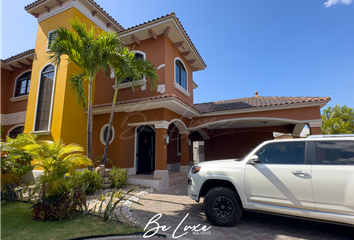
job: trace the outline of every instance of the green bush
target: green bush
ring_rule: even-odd
[[[109,174],[109,179],[111,182],[111,186],[114,188],[119,188],[122,186],[127,184],[128,180],[128,176],[127,169],[122,169],[118,167],[113,166],[112,169]]]
[[[92,193],[99,189],[101,189],[103,184],[103,181],[98,172],[87,170],[89,169],[85,169],[82,171],[77,171],[77,173],[79,177],[80,184],[81,186],[85,186],[88,184],[89,184],[85,191],[85,194]]]

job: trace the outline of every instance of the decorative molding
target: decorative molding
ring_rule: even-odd
[[[25,59],[30,63],[28,64],[32,64],[33,62],[33,60],[28,58]]]
[[[185,41],[181,41],[179,42],[173,43],[174,47],[174,48],[178,48],[183,46],[184,42]]]
[[[167,27],[164,33],[164,37],[166,38],[169,34],[171,28],[169,27]]]
[[[158,84],[157,91],[158,92],[162,93],[161,94],[165,93],[165,85],[163,84],[159,85]]]
[[[106,26],[108,29],[111,25],[111,23],[107,23]]]
[[[50,8],[48,6],[44,6],[44,7],[46,10],[48,14],[50,12]]]
[[[39,14],[35,13],[30,13],[36,18],[40,17],[39,16]]]
[[[195,59],[191,59],[193,60],[189,60],[186,62],[190,65],[191,65],[197,60]]]
[[[96,15],[97,11],[92,11],[92,16],[94,17]]]
[[[313,127],[321,127],[322,125],[322,119],[318,120],[309,121],[308,124],[310,128]]]
[[[168,129],[169,125],[169,122],[165,121],[159,121],[159,122],[154,124],[155,129],[159,129],[161,128]]]
[[[190,93],[177,83],[175,81],[174,86],[174,87],[180,91],[188,97],[191,95]]]
[[[10,98],[11,103],[12,102],[16,102],[26,100],[28,99],[28,95],[24,95],[22,96]]]
[[[156,33],[153,31],[154,30],[150,28],[149,31],[150,36],[155,40],[157,40],[157,36]]]
[[[124,83],[120,84],[118,88],[120,89],[131,88],[133,86],[132,82],[126,82],[128,83]],[[139,86],[145,84],[147,83],[145,82],[147,82],[145,78],[144,79],[137,81],[135,81],[134,86]]]
[[[62,2],[59,0],[57,0],[58,5],[61,7],[62,6]]]
[[[1,124],[2,126],[18,124],[24,124],[26,120],[26,111],[24,111],[20,112],[7,114],[1,114]]]
[[[108,127],[109,127],[109,123],[105,124],[101,129],[100,134],[100,140],[103,145],[106,145],[106,143],[104,139],[104,132],[107,126]],[[115,135],[115,130],[112,124],[112,134],[111,139],[109,145],[113,142]],[[108,130],[107,132],[107,137],[108,135]]]
[[[48,130],[46,131],[33,131],[32,133],[36,135],[49,135],[50,133],[50,131]]]
[[[200,68],[192,67],[192,71],[198,71],[199,69]]]
[[[190,51],[184,51],[186,52],[182,52],[181,55],[183,57],[189,56],[188,55],[192,52]]]
[[[197,89],[198,87],[198,86],[193,80],[193,89]]]
[[[133,40],[135,44],[140,45],[140,41],[138,37],[136,37],[133,33],[132,37],[132,41]]]
[[[156,70],[158,70],[166,66],[164,65],[166,64],[161,64]]]
[[[141,91],[145,91],[146,89],[146,84],[142,84],[144,85],[141,85]]]

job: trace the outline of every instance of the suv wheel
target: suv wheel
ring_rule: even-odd
[[[210,222],[214,225],[219,226],[234,226],[240,218],[242,214],[242,207],[239,199],[235,192],[228,188],[222,187],[215,187],[208,191],[204,198],[204,208],[206,216]]]

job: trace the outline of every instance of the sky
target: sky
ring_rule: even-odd
[[[307,96],[312,97],[331,97],[331,101],[325,107],[333,107],[338,104],[354,108],[354,0],[221,0],[217,1],[195,0],[182,0],[175,2],[164,0],[138,0],[132,1],[110,0],[95,0],[101,7],[126,29],[170,13],[174,11],[207,65],[207,69],[193,73],[193,79],[199,86],[194,92],[194,102],[198,103],[250,97],[255,96],[255,91],[259,91],[259,96],[272,97],[282,96],[289,97]],[[5,59],[22,52],[35,47],[36,35],[38,23],[36,19],[25,11],[24,7],[35,0],[1,0],[1,59]]]

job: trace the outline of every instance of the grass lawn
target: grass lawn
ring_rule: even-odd
[[[32,205],[22,202],[7,202],[1,206],[1,239],[4,240],[32,239],[39,240],[48,240],[69,239],[87,236],[111,234],[127,234],[134,233],[137,231],[141,231],[141,229],[131,228],[125,225],[119,224],[116,222],[102,222],[102,220],[97,218],[91,218],[91,216],[85,217],[79,215],[75,216],[71,219],[44,222],[34,221],[32,218],[32,211],[27,209]]]

